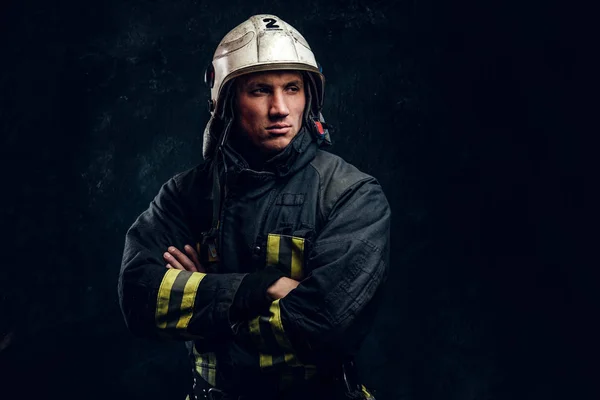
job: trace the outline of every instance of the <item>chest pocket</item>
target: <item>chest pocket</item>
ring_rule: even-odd
[[[266,267],[276,267],[292,279],[297,280],[302,280],[305,276],[305,252],[307,242],[305,238],[287,235],[269,234],[267,239],[266,254]]]

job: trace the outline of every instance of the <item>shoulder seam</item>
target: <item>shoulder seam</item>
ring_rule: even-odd
[[[205,164],[198,164],[194,166],[176,174],[172,177],[175,183],[176,187],[179,192],[181,192],[181,181],[185,175],[191,174],[192,173],[196,170],[201,169],[205,167]]]
[[[347,193],[351,191],[355,188],[367,181],[371,179],[375,179],[370,176],[367,175],[350,185],[341,192],[333,202],[333,204],[337,204],[340,199]]]

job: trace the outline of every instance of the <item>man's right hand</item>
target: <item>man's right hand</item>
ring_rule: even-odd
[[[199,257],[195,249],[189,245],[185,245],[184,250],[189,255],[183,254],[180,250],[173,246],[169,246],[168,251],[163,254],[163,256],[168,263],[165,268],[174,269],[185,270],[193,272],[199,272],[206,273],[204,267],[200,264]]]
[[[281,277],[272,285],[267,289],[267,294],[274,300],[280,299],[286,296],[294,289],[299,285],[299,281],[294,280],[286,277]]]

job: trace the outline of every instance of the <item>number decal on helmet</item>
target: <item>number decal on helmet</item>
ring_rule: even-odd
[[[267,18],[262,21],[266,23],[266,28],[269,29],[279,29],[280,27],[281,26],[277,25],[277,20],[276,20],[272,18]]]

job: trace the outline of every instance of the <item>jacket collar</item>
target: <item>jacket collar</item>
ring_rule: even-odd
[[[254,165],[251,167],[241,154],[228,142],[224,147],[224,153],[227,166],[227,170],[228,180],[234,176],[230,175],[244,175],[249,178],[253,176],[264,179],[270,177],[284,177],[294,173],[308,164],[315,157],[318,146],[313,137],[304,126],[283,151],[262,163],[262,166]]]

